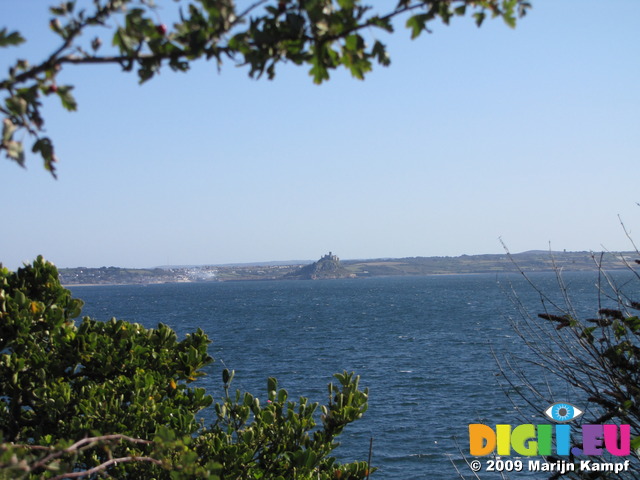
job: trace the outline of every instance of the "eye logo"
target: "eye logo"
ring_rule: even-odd
[[[576,407],[568,403],[558,402],[553,404],[546,409],[544,413],[551,419],[556,422],[560,423],[564,423],[572,421],[584,413],[583,411]]]
[[[631,426],[627,424],[590,424],[582,423],[579,427],[581,431],[581,441],[571,433],[572,426],[568,423],[586,413],[574,405],[564,402],[557,402],[544,409],[545,415],[557,424],[522,424],[514,426],[507,424],[498,424],[493,427],[483,424],[469,424],[469,453],[477,457],[495,454],[499,456],[509,456],[515,454],[529,457],[538,455],[549,457],[554,451],[559,456],[601,456],[606,453],[618,458],[631,455]],[[591,460],[581,461],[580,468],[584,469]],[[576,465],[569,461],[568,466]],[[565,469],[560,474],[564,476]]]

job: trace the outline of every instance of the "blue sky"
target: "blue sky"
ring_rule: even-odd
[[[246,70],[227,63],[219,74],[213,64],[197,63],[188,74],[165,73],[140,87],[135,74],[123,74],[114,66],[67,68],[63,78],[74,85],[80,111],[69,114],[53,103],[47,106],[47,129],[58,145],[59,179],[54,181],[31,156],[26,171],[3,159],[0,163],[0,201],[4,210],[0,250],[0,262],[13,269],[41,254],[59,266],[118,266],[145,267],[170,264],[206,264],[316,258],[331,250],[343,259],[501,253],[500,236],[513,252],[535,249],[624,250],[631,249],[618,220],[620,214],[632,234],[640,227],[637,171],[640,152],[640,3],[635,0],[533,0],[533,10],[514,30],[495,20],[478,29],[470,19],[459,19],[450,26],[433,25],[434,33],[411,41],[405,28],[381,39],[388,41],[392,66],[377,68],[362,82],[343,72],[334,73],[329,83],[314,86],[305,67],[282,67],[274,81],[249,79]],[[0,68],[18,56],[38,61],[52,49],[45,2],[0,0],[0,17],[6,26],[22,28],[29,42],[25,47],[1,51]]]

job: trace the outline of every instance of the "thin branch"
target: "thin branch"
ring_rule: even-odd
[[[79,478],[91,475],[105,470],[109,467],[118,463],[141,462],[149,462],[158,465],[162,465],[164,462],[151,457],[119,457],[121,458],[112,459],[88,470],[84,471],[65,473],[51,478],[51,480],[60,480],[70,478]]]
[[[624,232],[627,238],[631,243],[634,248],[635,252],[640,255],[640,252],[629,232],[626,227],[620,215],[618,215],[618,218]]]
[[[246,8],[243,12],[239,14],[234,22],[232,22],[232,26],[237,24],[245,17],[259,6],[268,2],[268,0],[259,0],[254,3]]]
[[[78,441],[72,445],[62,450],[55,451],[34,464],[32,467],[35,470],[43,467],[53,460],[66,454],[73,453],[81,449],[90,447],[99,443],[105,442],[126,440],[132,443],[145,444],[149,444],[154,443],[148,440],[139,439],[120,434],[111,434],[113,435],[108,435],[93,437],[88,437]],[[25,447],[30,448],[30,445]]]

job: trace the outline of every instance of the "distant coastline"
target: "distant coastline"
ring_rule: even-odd
[[[80,267],[59,269],[61,281],[66,286],[118,285],[176,283],[278,280],[301,280],[331,278],[362,278],[388,276],[478,274],[484,273],[531,272],[553,271],[558,268],[564,271],[596,271],[600,262],[605,270],[629,269],[640,256],[635,252],[608,252],[604,253],[529,251],[510,255],[503,254],[463,255],[455,257],[417,257],[358,260],[340,260],[334,255],[326,255],[316,262],[263,262],[254,264],[212,265],[181,267],[159,267],[148,269],[136,269],[121,267],[106,267],[94,268]]]

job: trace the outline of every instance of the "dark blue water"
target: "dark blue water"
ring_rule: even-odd
[[[160,321],[175,329],[180,337],[201,327],[213,340],[209,353],[216,359],[201,384],[219,397],[221,370],[225,367],[236,370],[234,387],[266,398],[266,378],[275,376],[294,400],[302,395],[323,403],[327,401],[326,386],[335,372],[354,371],[361,376],[361,385],[370,389],[370,407],[364,417],[346,430],[336,454],[341,460],[367,460],[370,438],[374,438],[372,464],[379,468],[373,479],[457,479],[452,461],[465,475],[470,473],[458,450],[468,451],[468,423],[522,423],[498,383],[500,378],[494,357],[510,352],[526,357],[528,353],[509,322],[518,315],[507,292],[513,287],[524,304],[535,313],[541,311],[539,295],[518,276],[458,275],[454,276],[407,277],[354,280],[245,282],[126,286],[72,287],[74,294],[86,301],[83,314],[102,320],[114,317],[155,327]],[[596,274],[566,274],[565,278],[576,308],[594,313],[597,308]],[[540,288],[562,302],[554,275],[542,274],[532,276]]]

